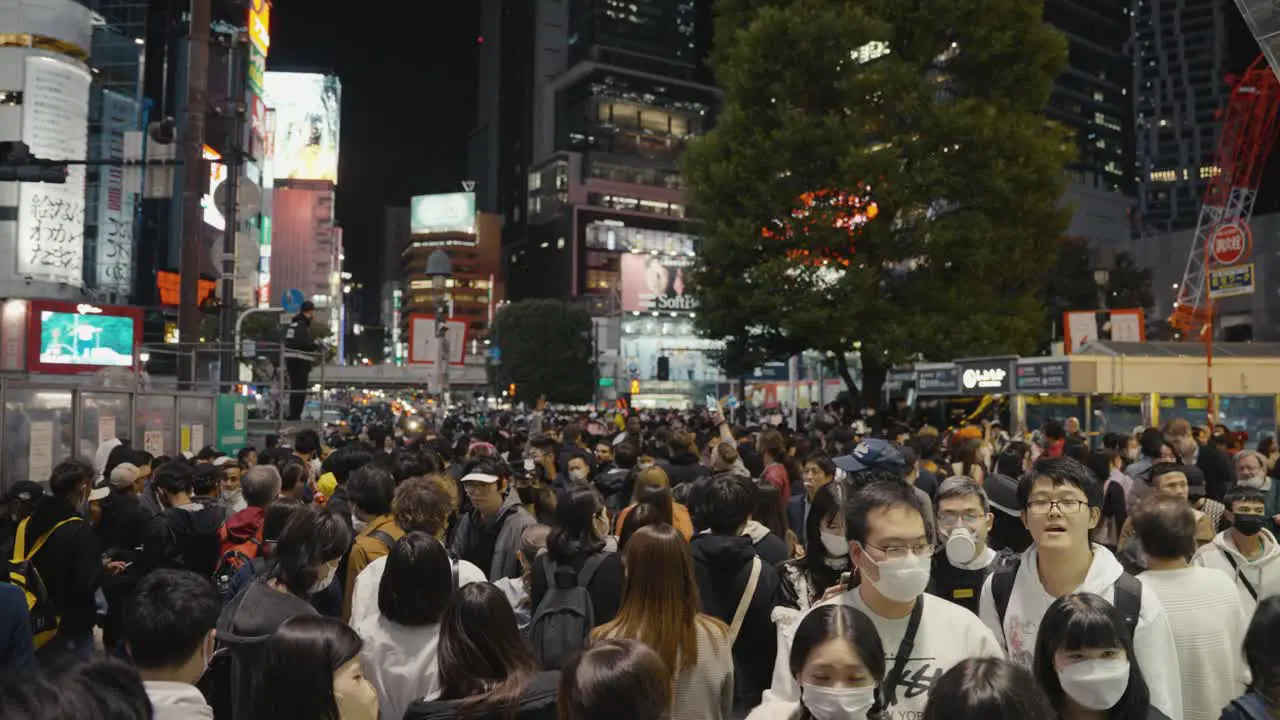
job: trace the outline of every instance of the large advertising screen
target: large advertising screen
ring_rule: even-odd
[[[276,123],[274,149],[274,175],[275,179],[327,180],[336,184],[338,179],[341,89],[337,76],[310,73],[266,72],[266,105],[276,111]]]
[[[671,312],[694,311],[699,307],[696,298],[686,293],[688,289],[684,275],[694,259],[687,255],[669,255],[628,253],[621,256],[621,292],[622,308],[624,312]]]
[[[436,233],[467,233],[474,234],[476,230],[476,201],[475,194],[470,192],[416,196],[411,199],[410,214],[410,228],[412,236]]]
[[[85,211],[85,166],[71,165],[65,184],[19,183],[16,274],[20,277],[63,283],[77,287],[83,286]],[[21,139],[35,156],[53,160],[86,158],[88,146],[88,112],[91,75],[83,66],[73,61],[47,56],[28,56],[25,63],[25,85],[23,90]]]
[[[30,306],[28,341],[29,369],[35,372],[68,374],[83,373],[114,367],[133,368],[141,333],[141,310],[133,307],[103,306],[46,301],[33,301]]]

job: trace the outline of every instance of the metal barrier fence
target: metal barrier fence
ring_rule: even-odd
[[[0,402],[5,414],[0,434],[0,491],[6,491],[15,481],[30,480],[46,483],[54,465],[72,456],[93,461],[98,445],[112,438],[129,438],[133,446],[157,456],[193,452],[214,442],[217,433],[216,402],[212,393],[159,391],[93,385],[87,380],[78,385],[12,380],[0,380]]]

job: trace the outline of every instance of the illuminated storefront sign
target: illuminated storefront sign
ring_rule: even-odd
[[[271,6],[268,0],[252,0],[249,11],[248,27],[250,43],[264,56],[268,55],[270,44],[270,20]]]

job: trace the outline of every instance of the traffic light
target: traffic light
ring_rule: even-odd
[[[64,184],[67,180],[68,170],[67,164],[34,157],[24,142],[0,142],[0,181]]]
[[[517,386],[515,383],[510,383],[508,391],[509,397],[513,398],[516,396]]]
[[[664,382],[670,380],[670,359],[664,355],[657,358],[657,379]]]

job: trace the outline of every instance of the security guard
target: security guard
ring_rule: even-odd
[[[318,346],[311,333],[311,322],[315,312],[315,305],[308,300],[302,304],[300,311],[293,319],[288,327],[285,337],[285,364],[288,377],[288,413],[285,419],[295,421],[300,420],[305,405],[309,383],[309,374],[316,357]]]

